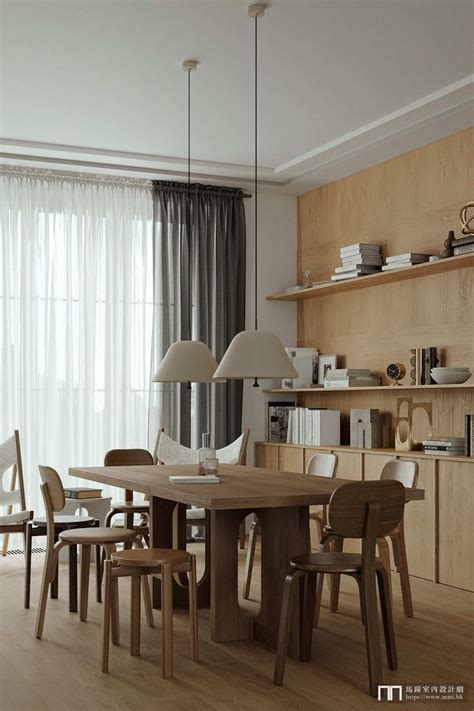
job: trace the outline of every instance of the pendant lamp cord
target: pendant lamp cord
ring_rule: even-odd
[[[191,258],[191,170],[190,166],[191,146],[191,71],[187,70],[187,91],[188,115],[187,138],[188,149],[187,164],[187,181],[188,185],[187,198],[187,221],[188,243],[188,285],[189,299],[188,308],[187,331],[187,339],[192,340],[192,281]],[[187,387],[190,391],[192,385],[188,381]]]
[[[258,137],[257,112],[258,108],[257,99],[258,80],[257,63],[257,51],[258,47],[257,36],[257,24],[258,18],[255,16],[254,49],[255,54],[254,81],[254,106],[255,110],[254,125],[254,209],[254,297],[254,322],[255,330],[258,331],[258,322],[257,303],[258,295],[257,291],[258,283],[257,273],[258,267],[257,261],[258,257],[258,205],[257,182],[258,178],[257,171],[258,151],[257,153]]]

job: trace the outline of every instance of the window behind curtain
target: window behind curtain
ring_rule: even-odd
[[[3,167],[0,182],[0,442],[12,434],[14,427],[20,430],[28,507],[42,512],[37,464],[48,464],[57,468],[65,484],[79,485],[79,480],[67,477],[68,466],[101,465],[106,450],[117,447],[148,447],[148,406],[153,315],[153,268],[152,201],[150,188],[143,181],[102,179],[95,176],[71,176],[48,172]],[[112,493],[104,487],[104,495]]]

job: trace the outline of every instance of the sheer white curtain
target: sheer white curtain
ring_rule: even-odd
[[[12,434],[14,428],[20,429],[28,508],[42,511],[37,463],[48,464],[57,468],[65,483],[78,486],[79,480],[67,477],[68,466],[101,465],[106,451],[112,447],[148,447],[147,427],[153,309],[153,274],[152,201],[150,185],[144,181],[78,176],[19,168],[1,168],[0,179],[0,442]]]

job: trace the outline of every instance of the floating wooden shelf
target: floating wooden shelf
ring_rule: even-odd
[[[299,301],[337,293],[342,293],[388,283],[395,283],[420,277],[468,268],[474,266],[474,254],[469,254],[421,264],[386,272],[382,272],[337,282],[333,282],[300,290],[296,292],[288,292],[267,296],[267,300],[286,301]]]
[[[388,390],[396,393],[405,390],[421,390],[434,389],[438,390],[451,389],[465,389],[474,388],[474,381],[471,380],[465,383],[456,384],[403,385],[395,386],[388,385],[357,387],[358,386],[333,388],[316,387],[296,388],[275,388],[262,390],[265,393],[283,394],[301,393],[310,394],[308,393],[318,394],[322,393],[327,394],[332,393],[358,391],[372,391],[376,392],[382,390]]]
[[[443,461],[454,461],[470,463],[474,464],[474,457],[460,456],[451,456],[433,453],[426,453],[421,450],[400,451],[394,448],[362,448],[352,447],[348,445],[327,445],[323,446],[311,445],[289,444],[282,442],[275,442],[262,441],[254,443],[256,446],[261,445],[268,447],[280,447],[300,449],[320,450],[334,452],[345,452],[366,454],[385,455],[407,458],[413,457],[418,458],[435,459]]]

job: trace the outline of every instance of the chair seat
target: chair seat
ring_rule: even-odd
[[[89,527],[85,528],[72,529],[64,531],[59,534],[59,538],[66,543],[92,545],[108,543],[119,543],[128,541],[136,537],[136,532],[129,529],[118,529],[107,527],[101,527],[95,528]]]
[[[186,519],[189,520],[201,519],[205,519],[206,513],[204,508],[190,508],[192,509],[187,509],[186,514]]]
[[[122,501],[112,502],[111,508],[115,511],[126,513],[149,513],[149,502],[144,501],[139,503],[134,502]]]
[[[113,553],[111,557],[114,562],[130,567],[138,566],[146,568],[160,567],[164,563],[170,563],[174,568],[189,564],[190,558],[190,554],[185,551],[173,549],[147,548],[145,549],[137,548]]]
[[[358,554],[339,552],[317,552],[319,553],[307,554],[297,556],[291,560],[291,567],[311,572],[332,573],[355,573],[360,572],[362,565],[362,556]],[[383,568],[382,561],[376,557],[376,568]]]
[[[94,518],[90,516],[70,515],[54,514],[54,524],[59,527],[63,526],[65,527],[73,525],[85,525],[94,523]],[[46,517],[35,517],[33,520],[33,524],[41,527],[47,527],[47,521]]]
[[[8,514],[0,515],[0,525],[15,525],[19,524],[24,523],[31,519],[34,513],[30,511],[21,511]]]

